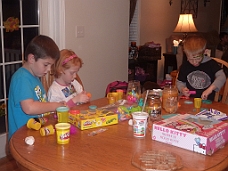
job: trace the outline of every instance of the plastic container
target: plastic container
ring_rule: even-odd
[[[89,109],[90,114],[96,114],[96,112],[97,106],[95,105],[91,105],[90,104]]]
[[[58,121],[60,123],[67,123],[69,120],[69,108],[67,107],[59,107],[55,110],[57,111]]]
[[[70,126],[72,126],[68,123],[59,123],[55,125],[56,131],[57,143],[60,144],[68,144],[70,140]]]
[[[69,115],[71,115],[75,116],[80,114],[80,110],[72,109],[69,111]]]
[[[38,130],[41,128],[41,124],[38,122],[33,118],[32,118],[28,120],[27,123],[27,128],[31,129]]]
[[[132,113],[133,121],[133,133],[134,137],[141,138],[145,137],[146,133],[147,123],[148,113],[144,112],[134,112]]]
[[[45,136],[52,135],[55,133],[55,129],[54,129],[53,125],[47,125],[49,126],[42,127],[40,130],[40,132],[41,136]]]
[[[118,94],[118,100],[119,100],[123,99],[123,95],[124,91],[121,89],[117,89],[116,91]]]
[[[42,126],[46,124],[48,120],[48,119],[44,117],[39,117],[41,118],[34,118],[35,120],[36,121],[40,123],[41,125]]]

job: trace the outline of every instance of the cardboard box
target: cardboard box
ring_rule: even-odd
[[[69,113],[69,122],[73,124],[82,130],[99,127],[111,125],[119,123],[118,122],[118,114],[113,113],[112,111],[104,110],[100,110],[96,109],[98,110],[90,110],[80,111],[80,113],[76,115],[73,115]]]
[[[212,155],[214,152],[223,147],[228,140],[228,123],[212,119],[203,118],[198,116],[187,114],[181,115],[179,114],[173,117],[156,122],[153,125],[152,139],[157,141],[169,144],[206,155]]]

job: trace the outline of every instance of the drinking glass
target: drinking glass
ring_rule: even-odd
[[[128,82],[128,86],[126,95],[128,102],[133,103],[137,103],[139,100],[141,96],[141,90],[140,81],[136,80],[132,80]]]

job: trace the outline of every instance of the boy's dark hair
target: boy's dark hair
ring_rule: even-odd
[[[59,59],[60,55],[60,52],[58,47],[54,41],[54,40],[47,36],[43,35],[39,35],[35,37],[31,40],[31,41],[26,48],[25,52],[25,56],[24,57],[25,61],[27,61],[28,57],[29,54],[33,54],[35,58],[36,62],[39,58],[45,58],[49,57],[56,60]]]
[[[227,34],[228,36],[228,33],[224,32],[221,32],[219,35],[220,40],[222,40],[222,38],[224,38]]]

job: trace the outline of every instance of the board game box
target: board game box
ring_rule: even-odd
[[[98,110],[92,111],[88,110],[80,111],[80,113],[76,115],[69,114],[69,122],[77,127],[82,130],[99,127],[111,125],[119,123],[118,122],[118,114],[111,112],[113,111],[105,110],[100,110],[96,109]]]
[[[178,114],[174,116],[154,123],[152,133],[152,140],[153,140],[169,144],[206,155],[212,155],[216,151],[223,147],[228,140],[228,123],[222,121],[216,120],[212,118],[210,119],[203,117],[187,114],[182,115]]]

